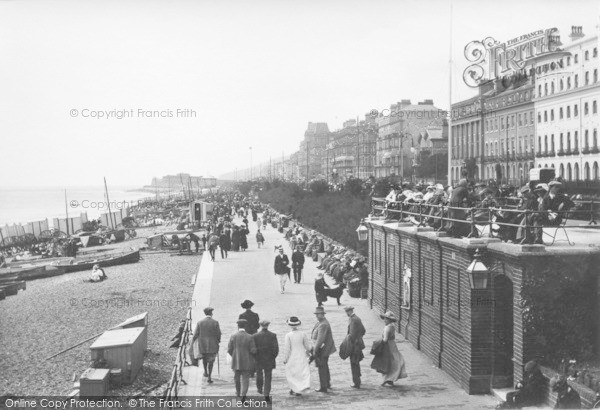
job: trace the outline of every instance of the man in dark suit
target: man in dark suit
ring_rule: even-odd
[[[301,283],[301,278],[303,266],[305,261],[305,257],[302,251],[300,246],[296,246],[296,248],[292,255],[292,265],[294,276],[294,283]]]
[[[446,226],[448,234],[451,236],[460,238],[469,235],[471,230],[470,225],[466,220],[467,213],[468,209],[465,209],[471,205],[471,196],[468,189],[468,181],[465,179],[461,179],[456,187],[452,192],[449,204],[451,208],[465,208],[464,210],[460,209],[450,209],[448,212],[448,218],[466,222],[448,221]]]
[[[274,264],[274,270],[275,274],[279,276],[280,282],[280,292],[283,294],[285,290],[285,285],[289,277],[290,271],[289,264],[289,260],[288,256],[284,254],[284,251],[282,247],[279,247],[279,252],[275,259]]]
[[[535,244],[543,244],[543,226],[559,226],[562,221],[565,212],[574,206],[574,203],[565,195],[559,192],[562,186],[562,183],[558,181],[551,181],[548,185],[549,189],[548,193],[543,197],[539,205],[539,213],[534,214],[532,218],[535,232]]]
[[[232,357],[231,366],[235,373],[234,377],[237,397],[242,397],[242,401],[245,402],[249,384],[250,373],[255,370],[255,361],[254,356],[257,350],[253,337],[246,332],[247,321],[243,319],[237,321],[238,328],[238,332],[231,336],[228,347],[228,354]]]
[[[349,320],[347,339],[349,347],[349,354],[353,381],[353,385],[350,386],[358,389],[361,385],[361,379],[360,362],[364,357],[362,351],[365,347],[363,337],[366,332],[361,320],[354,312],[354,307],[348,306],[344,308],[349,318]]]
[[[278,355],[279,351],[277,336],[268,330],[269,321],[264,320],[260,322],[261,331],[253,335],[257,351],[256,356],[256,367],[257,373],[256,382],[258,393],[264,394],[266,400],[270,402],[270,396],[272,375],[272,371],[276,366],[275,360]]]
[[[228,254],[229,249],[230,250],[231,246],[231,242],[230,237],[229,230],[225,230],[220,234],[219,239],[219,245],[221,253],[222,259],[223,259],[227,258]]]
[[[333,340],[331,328],[329,323],[325,317],[325,312],[323,307],[317,307],[314,313],[316,315],[317,321],[313,329],[311,338],[313,342],[313,356],[318,369],[320,384],[320,388],[314,391],[325,393],[331,388],[331,381],[328,363],[329,356],[336,351],[336,348]]]
[[[247,326],[245,329],[248,334],[253,335],[258,331],[259,327],[259,315],[250,309],[255,305],[251,300],[245,300],[241,305],[242,308],[247,309],[243,313],[239,315],[239,319],[243,319],[247,321]]]
[[[208,383],[213,383],[211,378],[214,362],[218,353],[221,336],[219,322],[212,318],[213,310],[212,306],[204,309],[206,317],[199,321],[196,326],[193,336],[192,343],[196,345],[192,346],[195,354],[197,348],[197,356],[202,359],[204,371],[204,377],[208,377]]]

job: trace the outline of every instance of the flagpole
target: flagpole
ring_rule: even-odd
[[[449,56],[449,104],[448,127],[448,158],[447,175],[448,185],[452,185],[452,177],[451,173],[452,169],[452,146],[453,148],[452,139],[452,83],[453,61],[452,51],[453,49],[453,9],[452,0],[450,0],[450,33]]]
[[[65,196],[65,205],[66,223],[66,234],[69,235],[70,235],[69,230],[69,219],[68,215],[67,196],[67,192],[65,188],[64,192]],[[60,226],[59,224],[59,228],[60,230]]]

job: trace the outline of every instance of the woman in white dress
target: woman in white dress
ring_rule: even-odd
[[[310,370],[309,365],[310,347],[310,343],[306,334],[298,330],[301,321],[296,317],[291,317],[285,322],[291,327],[292,331],[285,335],[284,358],[285,372],[286,378],[290,387],[290,395],[300,396],[300,392],[310,388]]]
[[[407,377],[404,360],[397,347],[395,340],[395,328],[393,323],[397,321],[394,314],[388,311],[380,317],[384,319],[385,325],[382,336],[383,346],[383,352],[375,356],[370,367],[383,374],[383,381],[382,386],[392,386],[396,380]]]

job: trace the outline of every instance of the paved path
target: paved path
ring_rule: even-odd
[[[223,334],[220,353],[220,374],[213,374],[215,382],[210,385],[203,381],[201,367],[185,367],[184,378],[188,384],[180,389],[179,396],[212,395],[235,395],[232,370],[226,365],[226,348],[230,335],[236,331],[236,320],[243,310],[239,305],[244,299],[251,299],[255,304],[253,310],[263,318],[271,321],[270,331],[277,333],[281,351],[283,346],[284,335],[290,330],[284,321],[291,316],[297,316],[302,322],[301,328],[309,334],[315,322],[313,312],[316,305],[313,287],[317,263],[310,260],[306,260],[303,283],[299,284],[288,283],[285,294],[280,294],[278,279],[273,273],[274,245],[284,244],[287,254],[291,257],[291,252],[282,235],[269,226],[264,233],[267,246],[259,250],[254,239],[256,225],[250,222],[249,249],[245,252],[230,252],[228,259],[222,260],[218,252],[215,263],[211,262],[208,253],[204,254],[202,264],[197,277],[193,299],[193,319],[197,320],[202,317],[202,309],[209,305],[215,308],[214,317],[219,321]],[[362,319],[367,331],[365,338],[365,359],[361,362],[363,387],[358,391],[349,387],[352,382],[349,362],[341,360],[337,354],[331,355],[330,362],[333,389],[331,393],[323,394],[312,391],[300,397],[289,397],[282,359],[278,357],[277,368],[273,371],[273,408],[303,407],[310,408],[345,409],[351,408],[374,409],[388,408],[419,409],[454,408],[459,409],[493,409],[498,402],[491,396],[469,396],[449,376],[434,366],[432,362],[407,342],[398,339],[398,346],[406,361],[409,378],[400,380],[394,388],[381,387],[381,375],[370,369],[371,355],[367,352],[373,341],[379,337],[384,325],[375,312],[369,308],[367,300],[351,298],[345,293],[341,300],[343,306],[337,306],[335,300],[329,300],[324,305],[331,325],[336,346],[341,343],[347,331],[348,319],[342,307],[349,304],[355,306],[355,313]],[[311,364],[311,380],[313,388],[318,388],[318,370]],[[256,395],[255,379],[251,379],[249,395]]]

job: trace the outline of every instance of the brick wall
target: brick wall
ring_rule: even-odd
[[[405,338],[429,357],[435,364],[457,380],[466,391],[472,394],[489,392],[492,384],[497,388],[503,383],[509,386],[521,378],[524,364],[535,356],[534,345],[523,328],[522,313],[520,305],[523,278],[536,274],[540,261],[552,265],[554,258],[564,259],[564,255],[522,252],[518,246],[483,241],[479,243],[438,236],[433,232],[381,221],[370,221],[369,259],[371,264],[371,307],[380,312],[390,309],[399,319],[398,330]],[[466,270],[472,260],[476,248],[484,249],[485,263],[493,273],[487,288],[472,290]],[[580,270],[589,271],[593,269],[593,260],[600,261],[596,250],[591,252],[595,256],[579,266]],[[403,274],[410,270],[409,290],[405,291]],[[512,322],[513,332],[501,324]],[[574,255],[574,264],[582,255]],[[499,340],[499,332],[508,333]],[[409,308],[404,297],[408,292]],[[499,281],[497,275],[503,275]]]

